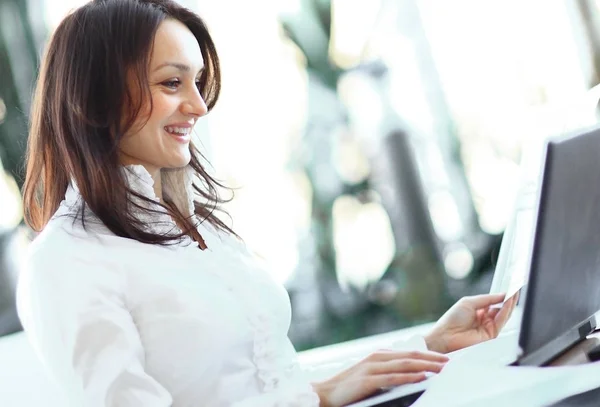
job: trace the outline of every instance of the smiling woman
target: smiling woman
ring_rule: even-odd
[[[189,144],[191,140],[191,132],[197,120],[206,114],[208,109],[200,93],[200,81],[204,64],[202,54],[197,40],[186,26],[177,20],[168,19],[159,26],[154,41],[150,63],[149,81],[151,90],[151,111],[139,115],[134,125],[124,136],[120,143],[120,163],[125,164],[141,164],[148,170],[155,180],[155,191],[162,200],[161,190],[157,181],[161,168],[180,168],[186,166],[191,158]]]
[[[214,215],[223,201],[218,195],[219,183],[205,172],[201,155],[190,140],[194,124],[214,106],[220,90],[219,62],[213,43],[201,18],[170,0],[94,0],[68,15],[57,28],[45,54],[33,107],[24,195],[25,220],[40,233],[31,245],[26,267],[20,275],[17,300],[19,315],[31,343],[73,406],[165,407],[170,406],[341,406],[364,397],[383,387],[424,380],[427,372],[439,372],[447,358],[433,351],[450,351],[497,336],[515,302],[508,301],[501,311],[488,307],[502,300],[502,295],[463,300],[424,338],[418,338],[423,351],[406,352],[380,351],[327,381],[311,384],[299,369],[294,348],[287,336],[291,317],[290,302],[286,292],[229,227]]]
[[[70,183],[76,185],[88,209],[115,235],[152,243],[169,243],[191,234],[203,245],[186,213],[188,202],[175,202],[178,196],[162,196],[162,179],[168,177],[181,187],[183,172],[181,168],[188,166],[197,176],[193,188],[205,202],[193,202],[193,212],[218,228],[233,232],[212,213],[222,202],[217,193],[220,184],[205,172],[200,161],[201,155],[190,142],[190,133],[194,124],[216,103],[220,88],[220,70],[216,50],[203,22],[193,12],[164,1],[144,2],[93,1],[65,18],[55,32],[46,53],[32,109],[27,165],[27,177],[24,187],[25,217],[34,230],[41,230],[58,208]],[[138,164],[151,175],[158,203],[176,219],[183,231],[169,234],[154,233],[135,217],[128,208],[131,194],[145,204],[141,211],[154,211],[153,199],[131,191],[121,167]]]

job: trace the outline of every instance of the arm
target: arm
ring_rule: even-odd
[[[144,352],[138,332],[124,302],[124,281],[123,274],[107,266],[103,267],[81,258],[64,258],[57,261],[52,254],[43,255],[37,254],[30,257],[28,266],[20,277],[18,289],[18,311],[28,338],[52,377],[56,380],[74,406],[109,406],[130,407],[143,405],[150,407],[170,406],[172,402],[171,396],[159,383],[144,371]]]
[[[447,357],[433,352],[383,350],[374,353],[328,380],[320,382],[313,383],[313,387],[319,398],[321,407],[334,407],[343,406],[360,400],[374,393],[383,388],[393,387],[410,383],[415,383],[425,380],[428,373],[439,373],[447,361]]]
[[[435,324],[431,332],[424,337],[413,337],[409,341],[393,343],[392,349],[377,352],[328,380],[314,383],[313,387],[318,395],[321,407],[340,406],[362,399],[381,388],[426,380],[426,372],[438,373],[448,359],[436,352],[449,352],[479,343],[496,337],[506,322],[518,300],[518,295],[510,299],[500,308],[489,308],[505,299],[503,295],[480,295],[461,299]],[[424,351],[426,347],[430,351]]]
[[[501,308],[491,307],[504,301],[504,294],[493,294],[464,297],[451,307],[437,322],[430,333],[424,337],[429,350],[445,353],[456,351],[488,340],[496,338],[508,320],[518,301],[518,293],[503,304]]]

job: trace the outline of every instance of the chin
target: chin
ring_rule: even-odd
[[[186,167],[189,164],[191,160],[191,156],[190,154],[186,154],[175,158],[175,159],[171,160],[168,165],[167,165],[162,168],[167,168],[174,169]]]

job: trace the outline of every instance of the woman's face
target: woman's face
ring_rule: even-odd
[[[149,65],[148,77],[150,82],[151,97],[153,105],[150,113],[150,101],[144,101],[143,107],[132,128],[125,134],[120,143],[120,159],[122,165],[141,164],[155,177],[162,168],[178,168],[186,166],[191,158],[189,146],[193,127],[198,119],[207,113],[207,107],[199,91],[197,84],[204,66],[204,62],[198,42],[190,30],[183,24],[178,21],[169,19],[162,22],[157,31]],[[130,89],[137,89],[134,81]]]

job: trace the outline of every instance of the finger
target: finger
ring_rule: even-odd
[[[422,373],[397,373],[368,376],[363,382],[367,388],[365,393],[371,393],[382,388],[391,387],[412,383],[417,383],[425,380],[427,377],[425,373],[421,372]]]
[[[513,298],[512,301],[511,308],[509,312],[509,318],[511,314],[512,316],[512,313],[516,307],[519,300],[519,293],[520,295],[519,291]]]
[[[513,295],[510,299],[506,300],[502,308],[507,307],[508,307],[508,316],[509,318],[517,304],[519,296],[518,292],[517,294]]]
[[[488,307],[492,305],[498,304],[502,302],[505,298],[505,294],[486,294],[484,295],[479,295],[466,297],[465,296],[463,300],[468,303],[475,307],[476,309]]]
[[[427,378],[426,374],[422,372],[420,373],[399,373],[379,375],[369,375],[361,377],[357,377],[356,380],[349,381],[345,383],[337,383],[337,387],[340,387],[340,391],[334,391],[331,393],[345,393],[334,395],[330,394],[327,398],[327,405],[346,405],[352,402],[360,400],[377,392],[382,389],[399,386],[405,384],[421,382]]]
[[[383,351],[381,352],[376,352],[368,356],[365,360],[372,362],[382,362],[394,360],[407,359],[415,359],[434,362],[443,363],[449,360],[448,356],[443,354],[431,351]]]
[[[513,302],[512,306],[513,310],[517,305],[520,297],[520,289],[514,296],[513,298]]]
[[[426,361],[415,359],[403,359],[401,360],[396,360],[384,362],[376,362],[369,365],[367,369],[368,373],[377,375],[380,374],[405,373],[413,373],[426,372],[439,373],[445,365],[445,363]]]
[[[501,309],[495,317],[495,322],[496,328],[498,332],[502,329],[508,320],[512,312],[513,308],[514,308],[510,302],[510,301],[514,301],[512,299],[505,303]]]
[[[500,311],[500,309],[498,308],[489,308],[487,312],[486,318],[490,320],[494,320],[496,316]]]

